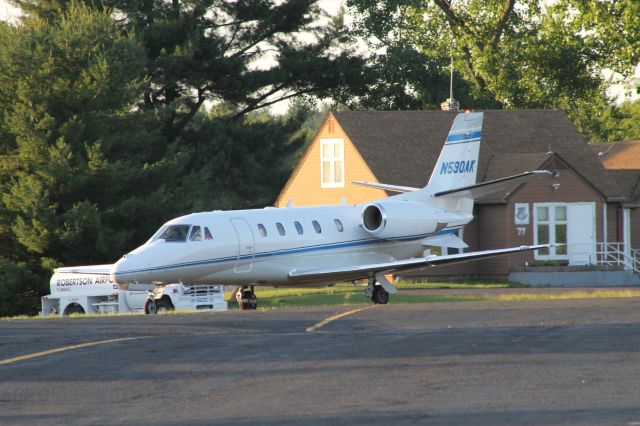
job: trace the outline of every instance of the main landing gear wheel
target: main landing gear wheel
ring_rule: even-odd
[[[371,299],[375,304],[387,304],[389,300],[389,293],[378,283],[376,281],[375,275],[372,275],[369,279],[368,287],[365,291],[365,295]]]
[[[236,295],[238,302],[240,310],[253,310],[257,309],[257,298],[254,291],[254,286],[243,286],[240,290]]]
[[[376,304],[387,304],[389,300],[389,293],[380,285],[375,285],[374,288],[372,297],[372,301]]]

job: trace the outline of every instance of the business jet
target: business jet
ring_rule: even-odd
[[[503,191],[529,179],[552,176],[550,171],[538,170],[483,183],[475,184],[483,118],[483,112],[457,114],[427,185],[423,189],[370,182],[353,182],[398,193],[391,197],[361,204],[308,207],[292,207],[194,213],[171,220],[162,226],[146,243],[124,256],[112,266],[111,275],[121,285],[132,283],[152,283],[159,285],[179,282],[186,285],[221,283],[240,286],[242,290],[241,308],[253,309],[257,304],[253,286],[294,287],[323,286],[343,281],[369,280],[365,293],[375,304],[386,304],[396,289],[384,275],[425,267],[472,260],[549,247],[545,244],[441,255],[428,254],[428,247],[435,246],[463,249],[469,247],[457,235],[459,230],[472,220],[474,199],[494,192]]]

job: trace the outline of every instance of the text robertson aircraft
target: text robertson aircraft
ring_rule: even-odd
[[[478,184],[476,178],[483,113],[468,113],[457,115],[428,183],[423,189],[364,182],[357,183],[400,193],[388,198],[356,205],[272,208],[249,210],[207,212],[191,214],[168,221],[143,245],[122,257],[111,269],[112,276],[119,284],[138,283],[165,284],[179,282],[187,285],[214,283],[242,286],[244,308],[256,308],[254,285],[301,287],[330,285],[340,281],[368,279],[369,283],[365,293],[375,303],[385,304],[395,289],[385,278],[384,274],[543,248],[550,245],[525,246],[443,255],[424,255],[429,245],[462,249],[468,247],[456,234],[463,226],[471,221],[474,199],[492,193],[504,190],[534,177],[552,176],[552,172],[540,170]]]

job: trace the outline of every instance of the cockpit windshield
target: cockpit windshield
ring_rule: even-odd
[[[152,238],[150,241],[154,241],[159,239],[163,239],[168,242],[186,242],[189,229],[191,225],[169,225],[169,226],[161,228]]]

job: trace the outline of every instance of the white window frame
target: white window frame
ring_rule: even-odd
[[[345,177],[344,170],[345,166],[344,155],[344,139],[320,139],[320,169],[321,179],[320,183],[322,188],[340,188],[345,186]],[[324,146],[329,144],[333,145],[333,151],[334,155],[329,157],[324,158]],[[324,163],[326,160],[330,165],[330,179],[325,183],[324,168]],[[336,162],[341,161],[341,181],[336,181]],[[336,147],[339,147],[340,155],[336,155]]]
[[[555,227],[556,224],[565,224],[567,236],[568,239],[568,217],[569,203],[533,203],[533,229],[534,245],[539,244],[538,235],[538,226],[539,222],[538,217],[538,207],[548,207],[548,224],[553,226],[549,226],[549,244],[556,244],[555,240],[556,236]],[[569,256],[567,246],[565,246],[565,254],[557,254],[557,247],[550,247],[548,256],[539,254],[539,250],[534,250],[534,259],[539,260],[569,260]],[[565,207],[565,220],[557,221],[555,218],[555,207]]]

